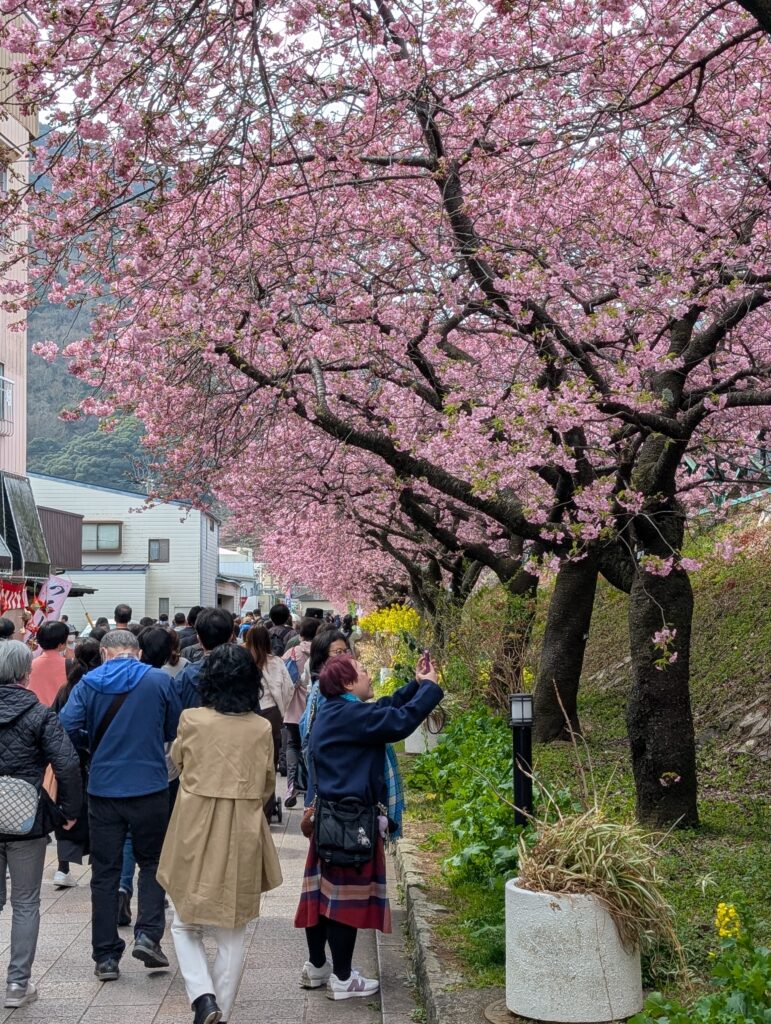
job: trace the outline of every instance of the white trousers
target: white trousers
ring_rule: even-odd
[[[228,1021],[235,999],[243,967],[246,926],[236,929],[188,924],[181,921],[175,911],[171,929],[180,971],[184,980],[188,998],[191,1004],[202,994],[214,993],[224,1021]],[[216,940],[217,951],[210,971],[203,942],[204,929]]]

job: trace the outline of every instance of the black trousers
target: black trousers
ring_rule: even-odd
[[[119,960],[125,950],[125,943],[118,933],[118,890],[122,866],[123,846],[127,831],[131,830],[134,853],[139,869],[138,892],[138,908],[134,931],[137,937],[140,933],[159,943],[165,930],[164,891],[155,878],[168,821],[169,792],[165,789],[153,794],[123,798],[89,796],[89,823],[91,840],[92,954],[96,963],[112,958]]]
[[[286,731],[288,739],[287,748],[287,775],[288,791],[294,792],[296,785],[297,764],[302,756],[302,744],[299,724],[291,723],[287,723],[284,727]]]
[[[310,961],[314,967],[322,967],[326,961],[326,948],[327,942],[332,955],[333,971],[339,980],[346,981],[350,977],[352,961],[357,935],[357,929],[349,925],[329,919],[320,914],[318,924],[305,929]]]
[[[278,766],[281,743],[282,715],[280,710],[274,706],[258,712],[271,724],[273,744],[273,766],[278,774]],[[264,803],[264,812],[269,822],[274,810],[275,800],[275,789],[274,792]]]

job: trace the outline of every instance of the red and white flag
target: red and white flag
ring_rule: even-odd
[[[22,583],[13,583],[9,581],[3,581],[0,585],[0,613],[3,614],[7,611],[13,609],[24,609],[27,604],[26,584]]]

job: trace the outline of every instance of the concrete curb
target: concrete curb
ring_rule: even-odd
[[[413,958],[417,987],[426,1011],[426,1024],[468,1024],[473,1020],[483,1020],[483,1008],[493,1000],[501,997],[503,990],[495,988],[471,989],[465,987],[462,975],[443,964],[434,950],[433,925],[436,918],[448,912],[447,908],[430,902],[425,890],[425,872],[421,869],[416,845],[403,838],[397,842],[394,854],[397,876],[403,888],[408,930],[413,946]]]

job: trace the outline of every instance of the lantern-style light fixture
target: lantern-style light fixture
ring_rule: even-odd
[[[519,693],[510,695],[511,719],[511,723],[512,727],[530,727],[533,723],[533,698],[532,694]]]

